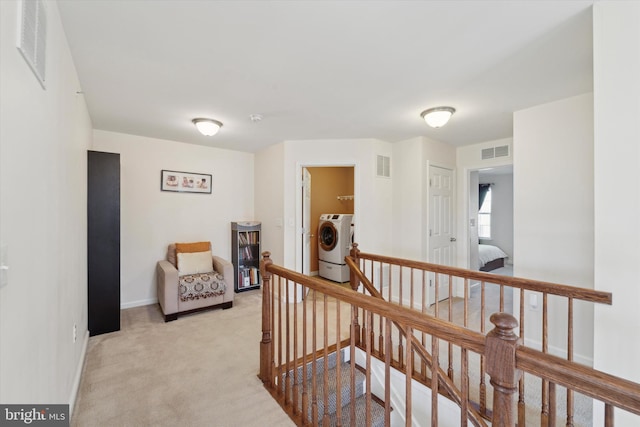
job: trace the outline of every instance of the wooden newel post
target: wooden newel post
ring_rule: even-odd
[[[270,252],[266,251],[262,253],[263,257],[260,262],[260,272],[263,280],[262,295],[262,338],[260,344],[260,368],[259,377],[267,387],[271,387],[272,375],[272,356],[271,352],[272,346],[271,315],[271,293],[270,289],[271,285],[271,273],[267,271],[267,267],[273,263],[270,257]]]
[[[495,325],[494,329],[487,334],[485,341],[485,354],[487,362],[487,373],[491,378],[490,382],[493,387],[493,412],[492,427],[511,427],[516,425],[516,407],[515,396],[518,386],[518,382],[521,376],[521,371],[516,368],[516,349],[521,344],[521,340],[513,331],[518,325],[517,320],[511,315],[507,313],[493,313],[489,320]]]
[[[358,309],[353,306],[352,308],[353,312],[351,329],[351,333],[355,338],[355,344],[359,345],[361,341],[361,330],[358,319]],[[360,266],[359,256],[360,252],[358,248],[358,243],[354,242],[350,251],[350,255],[353,260],[358,267]],[[357,291],[359,286],[359,282],[354,272],[350,270],[350,285],[353,291]]]
[[[358,248],[358,243],[353,243],[350,251],[350,255],[356,265],[360,265],[359,259],[359,255],[360,251]],[[351,288],[355,291],[358,289],[359,284],[356,278],[356,276],[354,272],[350,272],[350,284]]]

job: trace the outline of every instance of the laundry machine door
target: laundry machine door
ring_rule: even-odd
[[[332,251],[336,246],[338,242],[338,237],[336,228],[332,222],[327,221],[320,224],[319,229],[319,243],[321,249],[327,252]]]

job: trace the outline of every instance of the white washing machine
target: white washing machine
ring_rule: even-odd
[[[349,269],[344,260],[349,254],[353,237],[352,226],[353,214],[324,214],[320,216],[318,234],[319,276],[336,282],[343,283],[349,281],[350,278]]]

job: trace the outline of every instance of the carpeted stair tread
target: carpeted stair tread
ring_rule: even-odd
[[[341,421],[341,425],[344,426],[358,427],[366,425],[366,396],[362,395],[355,400],[356,411],[355,424],[351,424],[350,414],[350,410],[348,406],[342,407]],[[371,402],[371,427],[383,427],[385,418],[384,407],[376,401],[372,399]],[[337,425],[337,413],[330,414],[329,425],[333,427]]]
[[[330,425],[337,426],[337,411],[338,393],[340,393],[341,417],[343,426],[351,425],[350,421],[351,391],[351,362],[340,362],[340,378],[338,378],[338,358],[335,352],[328,355],[327,360],[327,372],[328,376],[327,387],[327,414],[329,414]],[[307,417],[311,422],[313,410],[313,386],[312,382],[313,362],[311,361],[302,366],[296,367],[297,374],[295,379],[293,369],[288,372],[288,379],[286,375],[282,382],[283,388],[288,380],[291,385],[290,393],[294,392],[293,384],[298,383],[298,410],[302,410],[302,394],[306,390],[308,401]],[[356,426],[364,426],[366,417],[365,376],[360,370],[355,370]],[[325,416],[325,405],[324,394],[325,390],[324,377],[324,358],[320,357],[315,361],[316,369],[316,403],[318,414],[318,421],[320,424]],[[384,407],[372,399],[371,406],[372,427],[384,427]]]
[[[327,361],[328,369],[327,396],[328,406],[326,411],[330,418],[331,426],[337,425],[337,397],[339,391],[342,416],[342,426],[350,426],[351,387],[351,362],[340,362],[340,377],[338,382],[338,370],[336,369],[338,358],[335,352],[328,355]],[[312,380],[313,362],[309,362],[303,366],[297,366],[297,384],[301,385],[298,389],[298,409],[302,411],[302,395],[306,390],[308,401],[307,419],[312,422],[313,404],[313,387]],[[359,370],[355,370],[356,425],[364,425],[366,409],[365,384],[366,376]],[[321,423],[325,415],[325,404],[324,395],[325,391],[324,376],[324,358],[317,358],[316,363],[316,402],[318,417],[317,423]],[[371,405],[372,417],[372,425],[382,427],[384,423],[384,407],[372,399]],[[291,385],[290,389],[293,393],[294,377],[294,371],[290,369],[287,379],[286,374],[282,382],[282,388],[288,380]]]
[[[348,405],[351,401],[351,383],[350,362],[342,362],[340,368],[340,394],[342,406]],[[334,413],[337,409],[337,389],[338,385],[337,376],[337,369],[333,368],[328,371],[328,413]],[[325,411],[325,406],[324,395],[325,389],[323,376],[318,375],[316,382],[318,415],[319,421],[323,419]],[[355,388],[355,394],[356,398],[364,393],[364,387],[365,375],[356,369]],[[304,385],[308,394],[310,404],[313,398],[313,385],[311,379]],[[311,404],[308,412],[310,420],[311,418]],[[302,393],[302,388],[300,388],[300,396]],[[301,397],[299,407],[301,410]]]
[[[312,377],[312,370],[313,362],[311,361],[302,366],[299,366],[296,368],[297,372],[297,383],[300,384],[304,382]],[[316,359],[316,374],[319,378],[323,375],[324,371],[324,357],[320,357]],[[327,361],[327,366],[329,370],[335,368],[337,361],[337,356],[335,352],[328,354]],[[289,373],[291,383],[293,384],[294,378],[294,373],[292,369]],[[303,372],[305,373],[303,376]],[[284,386],[284,380],[283,383]]]

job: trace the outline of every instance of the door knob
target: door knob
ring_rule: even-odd
[[[455,242],[456,240],[456,238],[455,237],[451,237],[450,240],[450,242]]]

